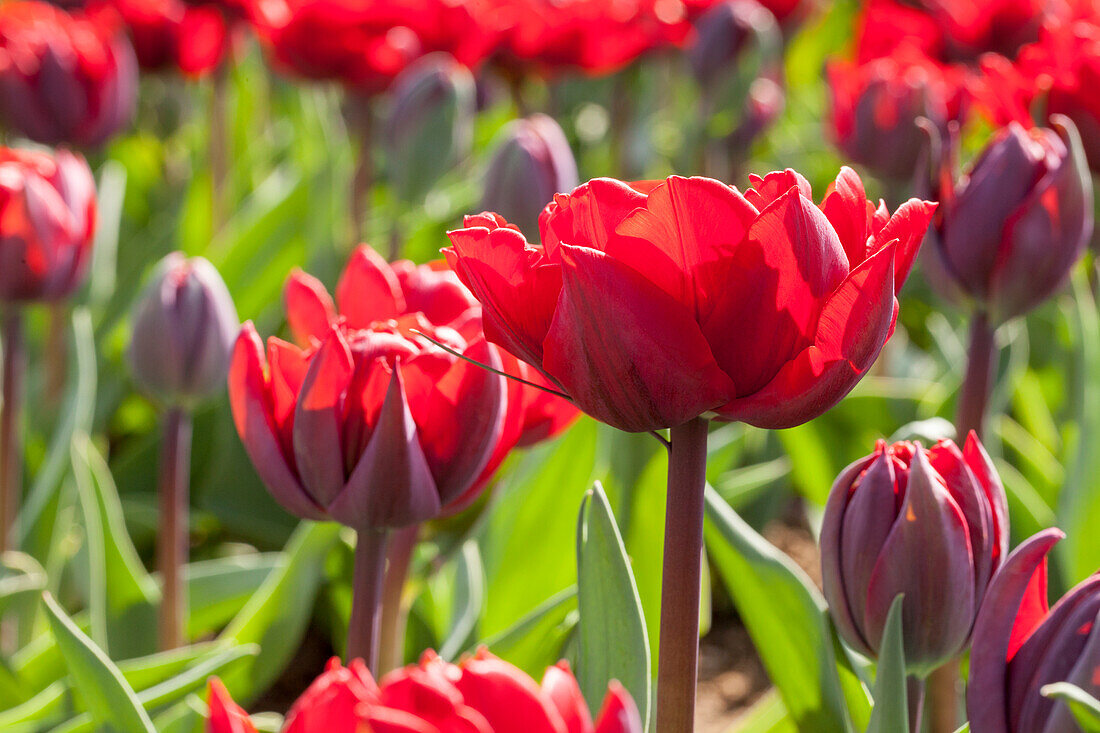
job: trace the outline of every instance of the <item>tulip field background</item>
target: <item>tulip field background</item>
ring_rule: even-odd
[[[157,730],[202,731],[206,678],[218,674],[248,711],[283,711],[346,643],[354,534],[334,523],[299,522],[271,499],[237,436],[224,390],[194,412],[187,647],[157,653],[155,562],[160,408],[135,388],[127,361],[134,301],[152,266],[173,250],[209,258],[226,282],[242,322],[252,318],[261,334],[285,334],[282,285],[294,267],[313,274],[332,288],[357,240],[347,206],[357,147],[346,121],[339,86],[291,80],[271,72],[257,43],[249,39],[219,81],[143,74],[135,124],[88,157],[98,182],[99,220],[89,281],[70,306],[28,308],[31,363],[50,348],[51,319],[66,319],[67,376],[60,382],[39,366],[28,372],[25,497],[15,540],[21,552],[4,554],[0,575],[0,611],[17,618],[18,651],[0,662],[0,731],[90,730],[101,722],[86,701],[104,672],[103,659],[58,632],[50,614],[63,613],[105,652],[151,712]],[[656,668],[667,453],[652,435],[623,433],[583,416],[565,433],[536,447],[513,451],[485,494],[467,511],[425,525],[404,594],[411,602],[402,661],[414,662],[427,647],[452,660],[483,645],[538,679],[547,666],[569,658],[592,708],[598,706],[608,677],[621,679],[644,711]],[[793,559],[762,538],[794,537],[799,562],[817,572],[813,547],[830,487],[843,467],[869,453],[877,439],[934,441],[949,434],[966,362],[967,319],[929,288],[920,259],[903,292],[897,329],[868,376],[835,409],[795,429],[767,431],[736,423],[712,425],[709,448],[702,632],[745,628],[774,688],[749,700],[713,692],[700,704],[699,731],[815,731],[814,716],[852,703],[862,670],[845,665],[838,686],[818,663],[839,651],[819,589]],[[1056,297],[997,331],[1000,355],[984,441],[1008,492],[1012,546],[1045,527],[1060,526],[1068,535],[1051,556],[1053,598],[1100,567],[1100,329],[1092,255],[1088,253]],[[559,121],[577,158],[580,178],[654,179],[700,171],[700,142],[724,120],[699,118],[700,94],[682,53],[670,49],[601,79],[569,74],[530,86],[528,103]],[[473,123],[473,150],[440,172],[437,156],[412,154],[379,133],[373,156],[378,176],[366,206],[366,243],[420,263],[436,258],[465,213],[477,212],[498,132],[518,114],[505,86],[489,86]],[[821,3],[791,35],[783,54],[786,104],[776,124],[757,139],[735,185],[747,186],[747,173],[795,168],[810,180],[819,199],[845,161],[826,140],[824,63],[845,49],[858,3]],[[215,193],[209,152],[215,85],[224,83],[229,166],[223,189]],[[981,147],[992,129],[978,119],[964,130],[965,156]],[[397,172],[425,184],[411,197],[398,195]],[[854,704],[855,728],[867,728],[870,706]],[[868,194],[893,197],[893,192],[866,174]],[[44,589],[61,605],[52,611],[40,601]],[[275,713],[254,720],[276,731]]]

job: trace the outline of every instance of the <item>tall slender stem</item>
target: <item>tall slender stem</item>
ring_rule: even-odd
[[[216,69],[213,75],[212,103],[210,113],[210,124],[209,153],[211,168],[211,189],[212,201],[211,218],[214,232],[218,231],[225,222],[227,205],[225,190],[229,175],[229,152],[228,107],[229,80],[227,67],[224,63],[220,68]]]
[[[12,305],[3,316],[2,337],[3,360],[2,369],[2,404],[0,408],[0,482],[0,551],[11,549],[11,531],[18,510],[22,484],[23,461],[22,446],[22,407],[26,366],[26,353],[23,330],[23,315],[21,306]]]
[[[347,651],[348,660],[359,658],[363,659],[372,673],[377,677],[380,642],[380,624],[388,529],[366,529],[358,531],[354,562],[352,606],[348,632]]]
[[[967,370],[959,394],[956,417],[956,428],[957,436],[960,441],[965,439],[970,430],[974,430],[981,439],[984,425],[984,419],[993,379],[993,371],[996,360],[996,350],[994,338],[994,329],[990,326],[987,313],[980,311],[974,314],[971,323]]]
[[[350,208],[352,216],[352,225],[356,244],[365,239],[368,210],[368,198],[374,183],[375,173],[373,162],[373,129],[372,110],[367,100],[355,100],[349,103],[354,106],[354,112],[349,116],[355,127],[359,144],[352,184]]]
[[[953,733],[961,724],[959,692],[959,660],[956,658],[949,661],[931,673],[926,680],[928,723],[929,733]]]
[[[663,564],[657,698],[657,733],[690,733],[693,729],[699,635],[699,616],[707,434],[708,422],[700,417],[671,429]]]
[[[415,524],[394,532],[388,547],[382,602],[380,629],[379,673],[382,674],[402,666],[404,653],[404,630],[407,618],[408,610],[403,601],[403,593],[412,556],[418,540],[420,525]]]
[[[192,427],[190,415],[181,408],[173,407],[164,416],[160,466],[159,503],[159,522],[157,544],[157,560],[162,582],[162,596],[159,619],[159,644],[162,651],[177,648],[185,644],[186,594],[182,574],[189,556],[189,488]]]
[[[922,713],[925,691],[925,683],[923,679],[913,676],[907,676],[907,691],[910,733],[920,733],[922,718]]]

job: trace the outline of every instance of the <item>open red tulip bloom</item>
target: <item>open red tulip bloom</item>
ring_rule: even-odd
[[[482,649],[457,665],[446,662],[431,651],[424,652],[420,663],[390,672],[377,685],[361,660],[354,660],[345,668],[335,658],[289,710],[283,730],[287,733],[354,733],[363,729],[379,733],[417,733],[428,731],[475,733],[642,733],[642,723],[632,697],[618,682],[612,681],[595,723],[567,662],[548,668],[540,685],[521,670]],[[252,733],[256,730],[216,677],[209,682],[210,714],[207,725],[208,733]]]
[[[608,179],[596,179],[549,203],[540,220],[542,247],[528,243],[520,232],[494,213],[467,217],[464,228],[450,233],[453,246],[444,250],[450,264],[483,305],[486,336],[544,372],[588,413],[624,431],[645,431],[679,425],[701,415],[771,428],[793,427],[821,414],[847,394],[871,365],[894,327],[897,309],[896,292],[907,276],[935,204],[910,199],[893,214],[868,202],[858,174],[845,167],[819,207],[813,203],[809,183],[792,169],[755,178],[746,193],[712,179],[671,177],[664,181],[628,184]]]

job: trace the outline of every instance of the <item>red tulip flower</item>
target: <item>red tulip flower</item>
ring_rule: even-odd
[[[414,733],[422,731],[460,731],[475,733],[642,733],[642,723],[631,695],[613,680],[595,723],[567,663],[548,668],[540,685],[522,671],[482,649],[456,665],[445,662],[432,651],[425,652],[419,663],[390,672],[377,684],[359,659],[344,668],[335,658],[287,712],[283,733],[353,733],[366,729],[378,733]],[[207,733],[243,733],[254,730],[217,679],[210,682],[211,714],[207,723]]]
[[[5,124],[21,135],[45,144],[67,143],[88,146],[98,145],[129,123],[136,99],[137,70],[132,49],[113,14],[71,15],[47,3],[29,1],[0,4],[0,116]]]
[[[1080,730],[1065,703],[1041,695],[1043,686],[1058,682],[1069,682],[1093,696],[1100,695],[1100,627],[1096,622],[1100,609],[1100,574],[1094,574],[1064,595],[1053,607],[1048,607],[1046,555],[1064,535],[1059,529],[1046,529],[1024,542],[1010,555],[989,588],[977,618],[972,645],[966,707],[972,733],[1024,733]]]
[[[0,301],[50,301],[69,296],[82,282],[90,254],[96,219],[95,183],[88,165],[81,156],[62,150],[52,155],[37,151],[0,148]]]
[[[883,204],[869,204],[857,174],[844,168],[819,208],[812,200],[809,183],[792,170],[756,177],[746,194],[712,179],[670,177],[666,181],[629,184],[598,178],[551,202],[540,219],[542,246],[530,245],[519,232],[493,213],[466,218],[465,228],[451,232],[447,260],[483,305],[488,338],[541,370],[586,412],[625,431],[646,431],[679,425],[702,414],[772,428],[795,426],[820,414],[841,399],[865,373],[893,329],[897,306],[895,294],[907,275],[935,205],[912,199],[891,216]]]

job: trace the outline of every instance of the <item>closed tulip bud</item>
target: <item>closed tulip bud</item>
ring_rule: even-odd
[[[840,635],[855,649],[873,658],[878,654],[889,609],[896,596],[904,593],[903,618],[904,653],[910,674],[924,676],[961,651],[970,637],[976,613],[990,580],[1007,554],[1008,533],[1006,496],[991,461],[972,432],[963,451],[947,439],[926,450],[918,443],[878,444],[873,454],[850,465],[836,480],[827,503],[821,534],[824,593]]]
[[[71,15],[47,3],[30,1],[0,4],[0,114],[5,124],[23,136],[45,144],[69,143],[84,146],[99,145],[130,122],[137,91],[137,67],[133,51],[113,13],[98,13],[93,16]]]
[[[971,654],[966,706],[972,733],[1060,733],[1081,730],[1065,703],[1044,696],[1041,689],[1050,683],[1069,682],[1093,696],[1100,696],[1100,573],[1092,575],[1063,596],[1052,608],[1048,606],[1046,554],[1065,535],[1058,529],[1046,529],[1023,543],[1010,555],[990,585],[976,621]]]
[[[898,180],[911,180],[916,173],[921,152],[928,140],[917,123],[918,118],[925,118],[942,131],[953,116],[951,108],[953,90],[944,77],[948,72],[920,54],[902,53],[861,64],[844,61],[831,62],[826,69],[830,93],[829,133],[837,147],[847,156],[882,177]]]
[[[91,249],[96,217],[95,186],[91,171],[83,158],[63,149],[52,155],[36,151],[0,148],[0,301],[50,301],[69,296],[82,282]]]
[[[1027,312],[1053,294],[1061,285],[1087,245],[1093,229],[1093,199],[1091,178],[1077,131],[1068,118],[1053,116],[1054,129],[1040,128],[1026,129],[1015,122],[1000,130],[958,183],[953,183],[953,140],[945,144],[933,193],[941,203],[931,238],[933,255],[927,258],[933,284],[957,301],[969,302],[976,311],[984,311],[993,325]]]
[[[538,238],[538,216],[556,194],[573,190],[579,183],[576,161],[564,133],[558,123],[548,116],[537,114],[509,124],[502,133],[503,140],[495,152],[488,168],[481,209],[498,212],[530,236]]]
[[[472,145],[473,121],[476,110],[476,86],[471,72],[447,54],[441,52],[427,55],[413,63],[397,77],[392,88],[392,103],[385,130],[389,177],[401,199],[410,203],[420,201],[442,175],[467,156]]]
[[[764,57],[756,65],[774,60],[782,41],[774,15],[755,0],[726,0],[716,4],[694,22],[695,40],[688,48],[687,55],[693,75],[702,86],[709,87],[738,74],[754,42]],[[755,75],[755,68],[749,78]]]
[[[141,387],[169,404],[188,404],[210,396],[222,388],[225,383],[232,347],[240,326],[234,303],[219,273],[205,258],[197,257],[188,259],[178,252],[170,254],[158,265],[149,284],[137,302],[134,314],[133,333],[129,355],[135,380]]]

